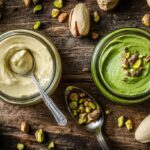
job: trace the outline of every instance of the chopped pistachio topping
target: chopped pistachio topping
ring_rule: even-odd
[[[56,8],[62,8],[63,6],[63,0],[55,0],[54,3],[53,3]]]

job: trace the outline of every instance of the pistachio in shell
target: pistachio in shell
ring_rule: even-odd
[[[85,4],[81,3],[80,3],[76,5],[74,9],[72,9],[69,17],[69,28],[73,36],[76,37],[86,36],[89,32],[90,26],[90,16],[89,11]]]

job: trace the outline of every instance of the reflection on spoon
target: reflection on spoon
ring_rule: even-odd
[[[65,126],[67,124],[67,120],[65,116],[63,114],[54,103],[52,99],[47,95],[40,85],[36,79],[34,75],[35,64],[35,60],[32,54],[29,50],[20,50],[15,53],[14,54],[10,59],[9,63],[10,65],[10,69],[16,74],[20,76],[26,77],[30,77],[32,80],[32,81],[36,87],[42,97],[42,98],[44,102],[52,113],[56,120],[59,126]]]

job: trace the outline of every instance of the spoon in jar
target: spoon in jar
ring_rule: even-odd
[[[75,121],[79,124],[82,123],[76,120],[78,119],[75,119],[75,116],[78,114],[73,114],[73,109],[71,111],[70,105],[72,100],[74,103],[75,104],[75,101],[80,104],[81,105],[85,105],[86,103],[87,102],[83,102],[81,104],[81,98],[82,100],[83,101],[84,99],[88,99],[92,100],[93,103],[96,103],[97,107],[101,109],[98,105],[93,97],[85,91],[77,87],[71,86],[70,86],[66,88],[65,95],[66,104],[71,115]],[[84,126],[86,130],[90,131],[91,132],[95,133],[95,134],[100,145],[102,150],[109,150],[109,148],[103,136],[102,132],[102,128],[104,121],[104,115],[102,111],[102,109],[98,117],[99,118],[94,118],[96,119],[86,124],[85,122],[82,124],[86,125]],[[78,93],[78,97],[77,94],[75,98],[75,94],[73,95],[71,95],[72,91],[74,93]],[[69,99],[70,96],[73,99],[71,100]],[[80,101],[78,102],[77,102],[77,98]],[[82,112],[83,115],[86,112]],[[72,109],[73,107],[73,105],[71,105]],[[82,96],[80,96],[81,94],[82,92]],[[77,108],[75,109],[77,110],[79,109]],[[87,114],[87,118],[89,117]],[[74,109],[75,107],[75,106],[74,104]],[[87,105],[86,108],[88,107]],[[98,115],[98,110],[97,113]],[[95,111],[96,113],[96,110]]]
[[[67,120],[63,113],[62,113],[54,103],[53,101],[42,88],[41,86],[36,79],[34,75],[35,64],[35,60],[33,55],[32,54],[29,50],[23,50],[25,49],[21,50],[20,50],[13,54],[9,61],[10,69],[16,74],[23,77],[30,77],[33,83],[37,89],[41,96],[44,102],[49,109],[52,113],[57,123],[61,126],[65,126],[67,124]]]

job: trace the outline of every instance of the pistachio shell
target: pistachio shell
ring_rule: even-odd
[[[72,10],[69,17],[69,28],[73,36],[76,37],[86,36],[89,32],[90,26],[90,18],[89,11],[86,6],[85,4],[81,3],[80,3],[76,5],[74,9],[72,9]]]
[[[142,143],[146,143],[150,142],[150,113],[141,123],[137,129],[135,133],[135,139],[140,142]]]
[[[111,9],[115,8],[119,1],[120,0],[97,0],[98,4],[100,8],[101,9],[105,11],[111,10]]]

